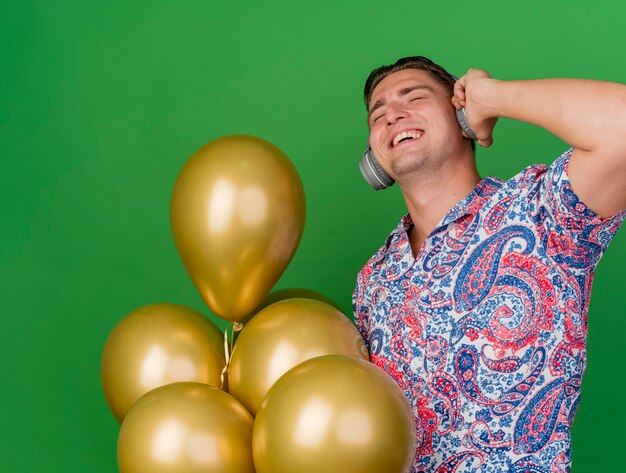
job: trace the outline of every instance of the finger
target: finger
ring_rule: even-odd
[[[465,93],[465,84],[464,77],[463,77],[456,82],[455,83],[453,88],[454,94],[454,95],[460,98],[464,99]]]
[[[486,147],[484,148],[491,146],[493,143],[493,137],[491,136],[487,137],[489,138],[484,139],[480,139],[478,140],[478,144],[482,147]]]
[[[461,89],[458,89],[455,87],[453,98],[454,98],[454,101],[462,107],[466,106],[465,105],[466,98],[465,93],[465,91]]]

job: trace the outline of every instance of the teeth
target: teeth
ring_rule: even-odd
[[[411,130],[409,131],[405,131],[395,136],[393,140],[393,146],[397,145],[400,141],[406,138],[410,138],[415,139],[419,138],[423,135],[421,133],[415,130]]]

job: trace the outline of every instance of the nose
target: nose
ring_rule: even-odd
[[[407,113],[405,109],[399,104],[393,102],[388,104],[385,112],[385,116],[388,124],[393,124],[400,120],[407,118]]]

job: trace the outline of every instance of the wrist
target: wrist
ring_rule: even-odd
[[[505,96],[505,92],[502,91],[504,82],[490,77],[486,77],[476,81],[475,88],[471,92],[471,101],[477,113],[485,118],[496,118],[502,116],[502,100]]]

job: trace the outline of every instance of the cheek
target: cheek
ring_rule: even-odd
[[[383,140],[382,131],[376,128],[370,129],[369,140],[369,144],[372,149],[376,151],[378,149],[382,149],[384,146]]]

